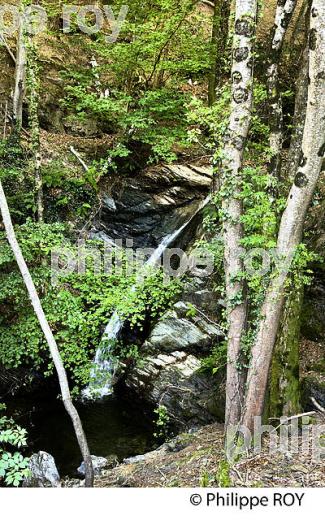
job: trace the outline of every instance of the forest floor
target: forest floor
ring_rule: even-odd
[[[131,458],[111,469],[105,470],[101,475],[96,477],[95,483],[96,487],[248,487],[325,487],[325,467],[324,463],[325,447],[320,450],[323,454],[323,458],[313,456],[313,448],[315,454],[316,439],[309,435],[309,442],[308,449],[303,450],[301,436],[298,443],[298,453],[293,453],[292,444],[290,449],[280,452],[270,453],[266,444],[259,454],[247,454],[229,468],[224,459],[223,426],[218,423],[200,428],[196,432],[182,434],[163,445],[159,449],[142,456]],[[321,414],[316,414],[313,418],[313,422],[321,427],[323,442],[325,435],[325,421]]]

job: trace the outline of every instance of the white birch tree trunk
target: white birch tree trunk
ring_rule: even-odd
[[[288,197],[287,204],[281,220],[277,243],[277,254],[281,261],[274,275],[267,291],[264,303],[261,310],[261,317],[255,343],[252,349],[251,360],[247,381],[247,389],[242,424],[253,432],[254,417],[262,416],[271,360],[284,302],[285,294],[285,286],[291,261],[297,247],[301,241],[306,214],[315,190],[321,169],[325,150],[325,4],[323,0],[313,0],[311,11],[309,42],[309,79],[308,98],[300,164]]]
[[[26,67],[27,61],[25,40],[24,29],[24,25],[22,21],[21,21],[19,29],[19,33],[17,43],[16,70],[15,68],[15,86],[13,98],[13,121],[14,129],[18,134],[22,126],[22,122],[23,104],[25,92],[26,74]]]
[[[39,69],[37,61],[37,49],[32,36],[30,36],[28,41],[27,50],[27,59],[28,69],[26,74],[28,86],[28,102],[29,124],[31,132],[31,144],[33,155],[33,161],[35,185],[36,197],[37,216],[39,223],[43,221],[44,212],[43,193],[43,187],[41,167],[42,165],[39,116],[38,112],[39,108],[39,96],[40,88]]]
[[[73,403],[71,398],[67,376],[56,342],[44,312],[33,281],[17,240],[12,223],[6,197],[0,180],[0,207],[7,238],[16,260],[28,292],[31,302],[48,345],[53,362],[56,368],[64,406],[72,421],[77,440],[85,463],[86,476],[85,485],[90,488],[93,484],[93,469],[91,457],[86,438],[79,415]]]
[[[253,44],[256,30],[257,0],[236,0],[235,23],[233,44],[232,83],[232,97],[231,114],[222,156],[220,163],[221,179],[224,247],[224,260],[226,279],[226,289],[228,320],[228,350],[226,396],[226,425],[239,423],[242,410],[244,383],[243,373],[239,366],[241,358],[241,339],[246,327],[247,308],[244,283],[240,276],[243,271],[241,241],[243,234],[241,218],[242,214],[242,202],[239,196],[241,191],[242,177],[241,171],[244,151],[251,119],[253,92]]]

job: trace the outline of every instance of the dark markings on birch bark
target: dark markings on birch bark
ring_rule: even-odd
[[[243,78],[242,79],[242,74],[238,71],[234,71],[232,75],[232,79],[233,83],[237,84],[241,82]]]
[[[305,166],[307,162],[307,158],[304,155],[302,151],[301,150],[301,154],[299,164],[300,167],[304,167]]]
[[[243,103],[248,100],[249,94],[248,90],[244,88],[240,87],[235,90],[234,89],[233,97],[234,101],[239,104],[242,103]]]
[[[292,16],[291,13],[285,13],[281,21],[281,27],[285,29],[287,28],[290,22]]]
[[[238,35],[243,35],[249,38],[253,36],[254,32],[254,21],[250,18],[252,17],[241,17],[243,18],[237,20],[235,24],[235,34]]]
[[[233,56],[235,61],[239,63],[240,62],[244,61],[247,59],[249,55],[249,51],[248,47],[242,47],[234,50]]]
[[[311,29],[309,35],[309,46],[310,50],[315,51],[317,42],[317,33],[316,29]]]
[[[308,179],[304,173],[300,172],[298,172],[295,177],[294,181],[295,187],[296,185],[299,189],[300,188],[307,186],[308,182]]]
[[[241,136],[234,136],[232,140],[232,143],[234,147],[238,150],[243,150],[245,142],[245,138]],[[239,167],[238,171],[240,174],[241,169]]]

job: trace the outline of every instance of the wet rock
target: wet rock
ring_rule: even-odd
[[[53,456],[45,452],[41,451],[37,453],[32,455],[29,464],[29,468],[31,475],[25,479],[23,486],[26,487],[60,487],[60,477]]]
[[[96,230],[104,232],[112,239],[132,239],[134,247],[157,247],[163,237],[173,232],[191,216],[204,197],[209,192],[212,176],[212,169],[191,165],[173,165],[161,166],[150,168],[131,178],[127,177],[112,184],[111,191],[103,197],[103,206],[100,219],[96,224]]]
[[[220,391],[220,380],[215,376],[201,371],[201,363],[198,358],[183,351],[174,351],[170,355],[160,354],[155,357],[146,357],[140,367],[135,367],[127,376],[125,382],[128,388],[134,391],[137,395],[156,406],[165,406],[170,419],[181,427],[201,424],[205,424],[223,416],[224,404],[223,392]]]
[[[104,457],[102,457],[91,455],[93,465],[94,473],[95,475],[100,474],[103,469],[108,467],[109,465],[109,461]],[[84,461],[83,461],[77,470],[80,475],[85,476],[85,465]]]
[[[181,301],[175,304],[173,310],[166,313],[159,321],[153,329],[149,337],[143,346],[143,351],[152,353],[159,352],[175,353],[175,351],[183,351],[195,353],[202,355],[210,350],[217,340],[223,338],[223,332],[219,327],[202,314],[198,308],[185,302]]]
[[[117,208],[115,202],[113,198],[107,195],[103,197],[103,202],[105,209],[107,209],[109,211],[115,212]]]
[[[76,478],[72,479],[73,478],[67,478],[62,481],[62,487],[67,488],[78,488],[85,487],[85,480],[81,480]]]
[[[138,456],[129,457],[124,459],[123,462],[123,463],[128,464],[132,464],[145,461],[147,457],[145,456],[147,455],[136,455]]]

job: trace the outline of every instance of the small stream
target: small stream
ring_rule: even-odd
[[[105,457],[116,456],[120,462],[126,457],[144,453],[153,448],[154,442],[152,417],[143,413],[141,409],[136,408],[128,401],[114,396],[110,396],[100,401],[86,403],[78,402],[77,407],[80,414],[92,454]],[[73,477],[78,476],[76,470],[81,462],[80,451],[76,441],[70,419],[65,411],[62,403],[53,392],[44,391],[40,394],[21,397],[16,397],[6,401],[8,415],[14,417],[20,425],[25,427],[28,432],[28,454],[43,450],[54,456],[60,475]]]
[[[100,388],[99,395],[104,399],[79,401],[76,405],[81,418],[92,455],[117,458],[120,462],[127,457],[145,453],[158,445],[154,436],[153,413],[138,406],[125,395],[113,394],[110,379],[107,384],[107,377],[113,370],[112,362],[102,354],[102,345],[98,346],[95,360],[96,370],[101,369],[104,374],[103,385],[95,385],[96,389]],[[54,386],[35,393],[3,400],[7,406],[7,415],[13,417],[19,425],[25,427],[28,433],[28,455],[41,451],[45,451],[53,455],[61,477],[78,477],[77,469],[81,462],[81,455],[70,420],[61,401],[57,398],[58,388]],[[209,196],[198,204],[196,200],[191,214],[187,214],[185,221],[177,224],[176,229],[159,241],[155,251],[146,264],[149,268],[160,259],[166,248],[172,245],[188,228],[198,214],[209,203]],[[123,326],[123,322],[115,312],[104,332],[104,340],[117,338]],[[83,393],[84,397],[92,397],[89,386]],[[152,210],[154,200],[144,203]],[[135,208],[140,205],[135,196]],[[112,225],[112,218],[110,213],[108,220]],[[128,236],[125,230],[120,236]],[[132,236],[138,234],[133,231]]]

